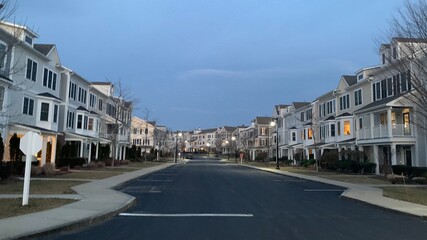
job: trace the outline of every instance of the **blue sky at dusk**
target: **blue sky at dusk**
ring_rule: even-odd
[[[38,43],[52,43],[57,45],[62,64],[72,69],[90,81],[116,81],[120,79],[138,101],[134,116],[145,117],[145,108],[150,111],[149,119],[176,130],[188,130],[196,128],[210,128],[227,125],[249,125],[254,116],[271,116],[274,104],[285,104],[295,101],[310,101],[336,87],[341,75],[352,74],[360,68],[379,64],[377,52],[378,40],[383,40],[390,21],[405,1],[401,0],[126,0],[119,1],[102,0],[19,0],[15,22],[24,23],[39,34]]]

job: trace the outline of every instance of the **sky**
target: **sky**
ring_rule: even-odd
[[[351,75],[361,68],[379,64],[378,44],[388,40],[385,36],[391,20],[404,5],[405,0],[119,0],[19,0],[13,19],[16,23],[25,24],[40,36],[35,42],[56,44],[62,64],[76,72],[90,81],[110,81],[114,83],[120,81],[128,92],[129,99],[135,100],[134,115],[166,126],[174,130],[190,130],[198,128],[213,128],[225,126],[249,125],[256,116],[271,116],[275,105],[303,101],[309,101],[337,87],[341,75]]]

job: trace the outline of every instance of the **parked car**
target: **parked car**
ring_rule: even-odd
[[[186,159],[193,159],[193,155],[191,154],[186,154]]]

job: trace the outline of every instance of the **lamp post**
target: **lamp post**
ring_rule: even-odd
[[[206,144],[208,148],[207,156],[209,157],[210,151],[210,143],[209,142]]]
[[[236,137],[234,136],[232,136],[231,141],[232,139],[232,144],[233,152],[235,156],[235,161],[237,165],[237,156],[234,144],[233,143],[235,143],[236,139]]]
[[[229,161],[229,142],[227,139],[225,142],[227,146],[227,151],[228,159]]]
[[[274,118],[273,119],[273,120],[270,125],[276,127],[276,169],[280,169],[278,158],[278,154],[279,150],[278,145],[278,119],[279,121],[278,117]]]
[[[182,135],[182,133],[180,132],[178,133],[177,133],[176,137],[175,146],[175,150],[174,163],[177,163],[178,147],[178,137],[181,137]]]

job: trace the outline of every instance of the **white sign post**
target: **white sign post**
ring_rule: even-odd
[[[30,131],[29,130],[20,140],[20,148],[21,150],[26,156],[24,183],[23,192],[23,197],[22,204],[23,206],[28,205],[29,195],[30,184],[31,166],[32,159],[33,159],[35,154],[40,151],[42,147],[42,143],[41,136],[37,133]]]

